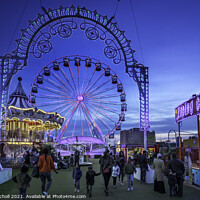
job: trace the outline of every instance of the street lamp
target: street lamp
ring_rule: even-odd
[[[169,134],[173,131],[175,134],[175,140],[176,138],[176,131],[172,129],[168,132],[168,142],[169,140]]]

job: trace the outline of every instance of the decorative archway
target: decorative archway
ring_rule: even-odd
[[[114,64],[118,64],[124,61],[126,72],[137,84],[139,89],[140,109],[140,129],[142,129],[146,132],[149,128],[149,90],[148,67],[145,67],[141,64],[137,64],[137,62],[134,58],[134,51],[130,45],[130,41],[125,37],[125,33],[118,28],[116,23],[112,22],[114,17],[108,18],[97,13],[97,11],[91,11],[86,9],[85,7],[81,8],[72,6],[68,8],[61,7],[54,10],[49,9],[47,12],[44,8],[45,14],[38,14],[38,18],[33,21],[29,21],[29,26],[25,29],[21,30],[22,34],[21,38],[17,40],[17,49],[10,55],[0,56],[1,74],[1,85],[2,87],[0,99],[1,105],[1,122],[0,129],[6,125],[6,109],[3,111],[2,107],[6,108],[8,98],[8,94],[9,84],[12,77],[17,71],[27,65],[27,61],[30,54],[39,59],[43,54],[48,53],[52,50],[53,46],[51,42],[51,38],[56,35],[58,35],[63,38],[69,38],[78,27],[85,32],[85,36],[90,40],[95,40],[99,39],[105,42],[104,54],[107,58],[112,59]],[[81,21],[79,25],[75,19],[80,19]]]

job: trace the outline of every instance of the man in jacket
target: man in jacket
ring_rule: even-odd
[[[173,153],[172,155],[172,159],[169,163],[168,165],[168,169],[171,169],[174,174],[175,172],[177,181],[178,187],[178,197],[183,197],[183,188],[184,176],[185,170],[183,162],[181,160],[177,159],[176,153]]]
[[[146,172],[148,169],[147,159],[146,155],[146,151],[143,151],[143,155],[140,156],[139,161],[141,172],[141,184],[145,183],[146,177]]]

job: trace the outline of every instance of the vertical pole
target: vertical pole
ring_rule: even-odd
[[[3,89],[2,91],[3,85],[3,60],[2,63],[0,67],[1,68],[0,75],[0,86],[1,90],[0,93],[0,142],[2,138],[1,137],[2,127],[1,129],[2,125],[1,122],[2,124],[2,114],[1,116],[2,110],[2,97]]]
[[[200,168],[200,130],[199,119],[199,115],[197,115],[197,120],[198,134],[198,145],[199,159],[199,170]]]
[[[180,122],[178,122],[178,126],[179,136],[179,158],[181,161],[181,143],[180,130]]]
[[[145,120],[144,133],[144,150],[147,151],[147,135],[146,122],[146,111],[145,112]],[[144,109],[146,110],[146,108]]]

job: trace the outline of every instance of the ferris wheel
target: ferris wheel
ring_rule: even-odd
[[[124,87],[117,74],[108,66],[102,62],[94,58],[90,58],[86,56],[79,56],[68,56],[59,58],[54,60],[42,68],[35,78],[31,87],[30,102],[33,106],[49,112],[56,112],[66,118],[60,130],[57,140],[61,140],[65,138],[86,137],[92,137],[103,141],[103,138],[110,136],[116,131],[121,130],[121,122],[125,120],[125,111],[127,110],[126,97]]]

